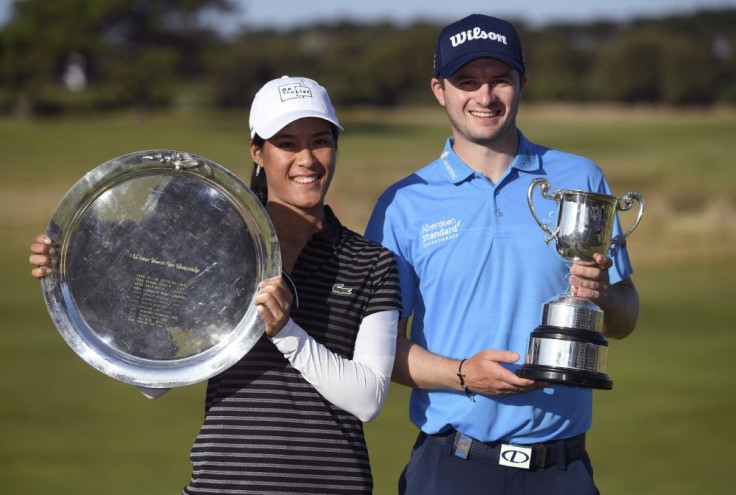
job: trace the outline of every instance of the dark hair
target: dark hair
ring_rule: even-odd
[[[254,161],[250,182],[250,187],[252,191],[263,205],[265,206],[268,200],[268,194],[266,176],[265,171],[260,171],[257,176],[258,164]],[[253,145],[260,149],[262,149],[266,141],[256,133],[252,139]],[[339,130],[336,125],[329,123],[331,132],[335,143],[335,150],[337,150],[337,146],[339,134]]]

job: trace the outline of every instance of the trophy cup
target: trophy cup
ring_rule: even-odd
[[[604,313],[596,304],[575,294],[570,286],[568,291],[558,295],[544,304],[540,326],[531,333],[526,362],[516,373],[520,377],[579,387],[610,390],[613,384],[606,372],[608,344],[602,333]],[[555,240],[557,253],[569,263],[576,261],[594,261],[593,253],[615,253],[617,248],[633,231],[641,220],[644,204],[641,194],[632,190],[622,198],[604,194],[575,190],[556,190],[549,195],[550,182],[542,177],[533,180],[527,192],[528,205],[535,220],[546,233],[545,243]],[[558,202],[557,226],[554,231],[540,220],[535,213],[532,196],[538,185],[544,198]],[[616,211],[627,211],[632,207],[634,199],[639,203],[638,216],[629,230],[622,236],[611,237]]]

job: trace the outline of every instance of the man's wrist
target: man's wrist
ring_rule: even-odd
[[[463,358],[460,362],[457,373],[461,387],[464,391],[466,395],[470,400],[474,402],[474,395],[469,389],[465,381],[465,376],[462,372],[462,367],[465,362],[468,358]]]

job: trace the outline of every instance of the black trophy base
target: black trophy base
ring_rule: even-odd
[[[519,377],[569,386],[608,390],[612,389],[613,383],[605,372],[606,367],[608,344],[604,336],[597,331],[541,325],[531,333],[526,363],[515,372]]]
[[[519,377],[558,384],[568,386],[597,389],[610,390],[613,388],[613,383],[606,374],[576,370],[571,370],[540,365],[530,364],[524,364],[516,373]]]

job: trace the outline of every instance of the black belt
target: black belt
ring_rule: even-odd
[[[572,461],[579,459],[585,455],[585,433],[568,439],[520,446],[531,448],[531,456],[530,469],[547,468],[555,465],[562,469]],[[463,434],[454,430],[431,435],[421,433],[433,441],[443,444],[448,454],[491,464],[498,464],[504,442],[486,443],[470,438]]]

